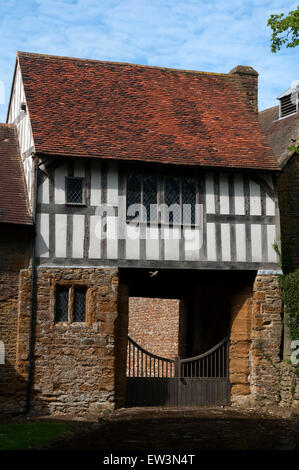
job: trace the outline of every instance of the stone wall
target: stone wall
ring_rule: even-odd
[[[299,377],[296,373],[299,369],[299,368],[294,365],[284,362],[280,362],[277,372],[278,392],[278,396],[280,401],[280,405],[287,407],[299,407]]]
[[[41,268],[37,270],[36,320],[34,360],[34,384],[32,396],[32,411],[38,413],[82,415],[125,405],[126,358],[129,310],[128,285],[118,283],[118,270],[114,268]],[[281,360],[282,320],[282,308],[278,286],[278,275],[268,273],[257,275],[253,286],[244,285],[236,290],[231,299],[230,344],[230,374],[232,403],[259,406],[268,405],[299,406],[299,381],[296,377],[295,367]],[[1,391],[0,407],[7,412],[24,410],[27,383],[31,277],[31,270],[22,269],[19,278],[16,272],[0,272],[0,324],[2,336],[6,345],[6,367],[0,365]],[[177,352],[170,348],[177,348],[180,319],[179,300],[170,301],[158,299],[132,298],[129,306],[136,309],[135,328],[140,337],[134,339],[140,342],[146,338],[145,332],[155,326],[155,334],[159,339],[155,353],[169,356]],[[55,289],[57,285],[74,286],[85,286],[87,290],[87,317],[84,323],[54,322],[55,302]],[[152,345],[152,334],[149,343],[140,344],[149,350]],[[173,335],[168,347],[164,335]],[[141,321],[148,321],[148,325],[140,328]],[[160,348],[165,341],[167,351]],[[145,320],[140,317],[146,312]],[[152,319],[156,316],[157,325]]]
[[[97,269],[68,269],[38,268],[37,273],[36,321],[34,361],[34,386],[32,400],[32,411],[39,413],[75,413],[79,415],[86,413],[97,412],[104,409],[113,409],[115,405],[115,341],[118,304],[118,270],[113,268]],[[86,322],[79,323],[62,322],[56,323],[54,319],[55,301],[55,288],[56,284],[70,286],[83,286],[87,288],[87,313]],[[30,302],[30,271],[24,269],[21,273],[20,292],[20,306],[18,328],[17,372],[27,379]]]
[[[17,329],[18,305],[18,287],[19,281],[17,272],[0,271],[0,339],[4,344],[4,364],[0,364],[0,413],[14,412],[18,406],[16,403],[17,381],[17,377],[15,365],[16,361]]]
[[[282,360],[283,351],[282,350],[282,306],[278,284],[278,275],[267,274],[257,276],[254,286],[253,299],[253,311],[251,341],[251,370],[250,374],[251,390],[253,404],[260,406],[271,405],[275,404],[287,407],[299,407],[299,380],[296,374],[296,366],[289,364]]]
[[[251,338],[250,339],[251,331],[252,303],[252,290],[250,287],[246,287],[237,292],[233,297],[232,302],[230,334],[230,344],[229,357],[230,361],[229,365],[231,388],[231,398],[232,402],[239,402],[250,394],[249,375],[249,370],[250,366],[249,362],[249,358]]]
[[[282,328],[282,304],[279,291],[278,282],[278,275],[262,274],[256,277],[253,290],[253,302],[250,361],[251,365],[250,375],[251,391],[252,397],[254,401],[261,405],[265,405],[280,402],[279,390],[279,385],[276,371],[281,362]]]
[[[180,336],[182,327],[181,311],[180,306],[180,300],[176,299],[144,298],[145,297],[129,297],[129,336],[143,348],[153,354],[172,359],[179,355]]]
[[[19,270],[28,265],[30,253],[30,247],[31,227],[23,227],[18,225],[8,224],[0,224],[0,340],[3,344],[4,350],[4,364],[0,364],[0,414],[16,412],[23,409],[25,384],[22,377],[19,376],[16,370],[17,338],[18,305],[19,285]]]
[[[233,404],[248,406],[268,406],[276,405],[288,407],[299,407],[299,379],[296,375],[296,367],[282,360],[282,305],[278,285],[278,275],[269,273],[257,275],[252,289],[248,287],[235,294],[233,298],[232,307],[230,345],[230,365],[231,399]]]

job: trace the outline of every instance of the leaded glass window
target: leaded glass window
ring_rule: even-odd
[[[168,207],[169,221],[171,223],[181,223],[180,214],[180,186],[178,178],[167,178],[165,184],[165,202]],[[164,221],[167,223],[167,220]]]
[[[195,181],[191,178],[182,178],[182,193],[183,215],[183,224],[195,224],[195,214],[196,194],[196,190]]]
[[[167,177],[161,181],[160,187],[164,189],[164,202],[165,204],[164,223],[179,224],[184,223],[194,225],[195,221],[196,193],[196,186],[195,179],[191,178]],[[156,222],[158,220],[157,211],[161,199],[158,193],[158,180],[156,176],[150,175],[138,175],[130,174],[127,178],[127,220],[135,219],[140,216],[139,220]]]
[[[57,285],[55,292],[56,296],[55,309],[55,322],[85,322],[86,320],[86,304],[87,288],[82,286],[77,287],[72,285],[68,286],[63,286]]]
[[[56,301],[55,318],[55,322],[67,322],[68,320],[68,316],[69,294],[69,288],[67,287],[57,286],[56,289]]]
[[[127,209],[127,219],[132,219],[136,217],[134,216],[137,216],[135,209],[132,209],[132,206],[137,204],[140,205],[141,203],[141,177],[133,174],[127,176],[127,193],[126,197]]]
[[[74,304],[73,321],[76,322],[85,322],[86,314],[86,289],[80,288],[75,288],[74,291]]]
[[[67,177],[67,181],[66,202],[70,204],[82,204],[84,203],[83,184],[83,178]]]
[[[157,205],[157,180],[155,176],[149,175],[136,175],[132,174],[127,176],[127,220],[132,219],[139,215],[143,221],[157,220],[156,207],[151,207]],[[144,210],[141,208],[144,207]]]
[[[143,181],[143,205],[146,212],[144,215],[144,220],[151,221],[157,221],[157,182],[155,176],[144,176]]]

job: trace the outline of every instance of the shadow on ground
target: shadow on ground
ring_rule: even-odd
[[[109,450],[113,451],[130,450],[142,451],[159,450],[292,450],[299,450],[298,431],[298,415],[276,416],[266,413],[258,413],[254,411],[237,411],[230,408],[226,409],[216,408],[173,409],[143,408],[134,408],[115,411],[109,418],[93,424],[81,422],[74,426],[73,432],[66,437],[41,448],[49,450]]]

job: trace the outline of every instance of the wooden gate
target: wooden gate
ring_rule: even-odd
[[[190,406],[213,405],[226,405],[230,403],[229,358],[229,341],[227,336],[214,347],[205,353],[191,358],[183,359],[178,357],[173,360],[155,355],[145,350],[130,338],[128,338],[127,365],[126,406]]]

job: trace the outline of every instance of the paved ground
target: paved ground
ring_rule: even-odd
[[[244,411],[232,408],[186,408],[182,409],[168,408],[133,408],[119,410],[99,422],[92,418],[88,421],[71,421],[71,431],[69,435],[42,448],[52,450],[92,450],[131,451],[170,450],[174,451],[185,450],[299,450],[298,425],[298,415],[289,411],[278,410],[259,413],[255,410]]]

